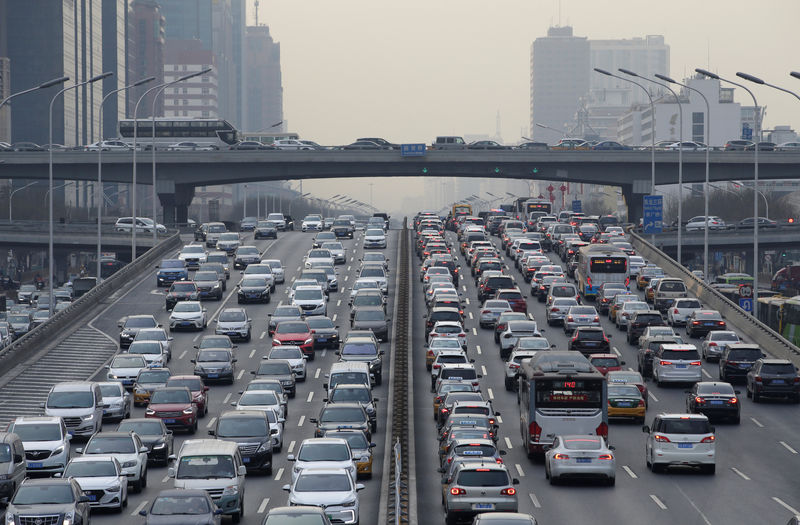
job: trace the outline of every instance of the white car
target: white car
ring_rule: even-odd
[[[275,283],[280,284],[285,282],[285,271],[280,260],[276,259],[265,259],[261,261],[261,264],[269,266],[272,270],[274,277]]]
[[[316,148],[299,140],[295,139],[278,139],[273,142],[272,145],[282,150],[312,150]]]
[[[286,228],[286,219],[282,213],[270,213],[267,217],[266,221],[274,226],[278,230],[283,232]]]
[[[335,264],[334,258],[330,250],[322,248],[310,249],[304,259],[304,267],[308,269],[313,267],[316,268],[315,263],[324,262],[333,265]]]
[[[231,255],[235,252],[240,245],[240,237],[238,232],[226,232],[219,235],[216,244],[216,249],[220,251],[224,251],[226,254]]]
[[[67,465],[64,474],[64,478],[74,478],[89,499],[90,508],[112,508],[120,512],[128,503],[128,487],[127,477],[123,471],[117,459],[110,455],[91,455],[82,457],[78,456],[71,459]]]
[[[50,475],[63,472],[70,456],[70,441],[73,437],[67,430],[62,418],[58,415],[57,416],[18,417],[8,426],[7,430],[18,435],[22,441],[23,448],[32,453],[26,454],[26,466],[28,475],[38,473]]]
[[[532,358],[537,354],[538,350],[512,350],[512,351],[504,365],[505,377],[504,381],[506,390],[514,390],[516,383],[516,377],[522,362],[522,360]]]
[[[364,488],[363,484],[355,482],[346,469],[307,469],[290,484],[283,485],[282,489],[289,492],[287,505],[292,506],[309,505],[323,508],[325,513],[334,523],[359,524],[359,503],[358,492]]]
[[[265,279],[270,287],[270,291],[271,293],[275,291],[275,277],[270,266],[262,263],[260,264],[249,264],[244,270],[240,272],[244,277],[257,277]]]
[[[282,359],[288,361],[295,376],[297,382],[304,382],[306,379],[306,366],[307,360],[299,346],[293,345],[279,345],[271,347],[266,358],[269,359]]]
[[[687,223],[685,228],[687,232],[694,231],[701,231],[705,229],[706,220],[705,216],[697,216],[690,219]],[[714,216],[708,216],[708,226],[709,230],[725,230],[727,227],[724,221],[718,217]]]
[[[639,256],[629,256],[629,276],[635,276],[640,272],[638,271],[647,264],[643,257]]]
[[[242,392],[239,400],[230,404],[237,410],[272,410],[276,412],[279,418],[285,418],[285,408],[280,394],[273,390],[267,390],[249,389]]]
[[[290,303],[293,301],[294,295],[298,287],[321,287],[318,281],[314,279],[296,279],[292,284],[286,291]]]
[[[592,435],[564,435],[555,437],[551,446],[549,446],[545,454],[545,476],[553,486],[563,479],[571,477],[583,479],[591,477],[598,478],[611,486],[615,485],[616,471],[616,462],[613,450],[602,436]]]
[[[103,409],[103,420],[114,420],[121,421],[131,416],[132,407],[132,396],[123,386],[119,381],[98,382],[104,402],[108,407]]]
[[[643,301],[628,301],[623,303],[616,316],[616,325],[618,329],[626,331],[630,320],[634,312],[644,311],[645,312],[650,310],[649,305]]]
[[[692,298],[677,298],[667,310],[667,323],[672,326],[680,326],[685,325],[689,316],[696,311],[702,309],[702,305],[698,299]]]
[[[153,220],[145,217],[136,217],[136,229],[137,233],[153,233]],[[132,217],[121,217],[116,221],[115,228],[116,232],[131,233],[133,228],[132,224],[133,222]],[[156,227],[158,233],[163,234],[167,233],[167,229],[164,225],[159,223]]]
[[[360,260],[363,266],[371,263],[378,264],[382,264],[387,271],[389,266],[389,260],[384,253],[380,252],[373,252],[369,253],[364,253]]]
[[[698,467],[710,474],[715,474],[715,466],[716,438],[707,416],[699,414],[676,413],[672,414],[662,413],[655,417],[651,426],[645,426],[641,429],[648,435],[645,450],[647,467],[654,472],[659,472],[672,465],[683,466],[689,465]]]
[[[84,448],[78,448],[75,452],[89,458],[93,455],[112,456],[118,461],[127,480],[133,487],[135,493],[141,492],[147,484],[147,471],[148,449],[142,442],[140,437],[135,432],[99,432],[92,436]]]
[[[384,230],[375,228],[371,228],[366,230],[364,235],[363,244],[364,249],[371,248],[386,248],[386,236]]]
[[[147,368],[147,362],[143,356],[137,355],[130,355],[123,353],[115,356],[107,367],[107,380],[120,382],[125,388],[132,388],[136,378],[141,370]]]
[[[316,315],[327,316],[327,299],[325,294],[320,286],[303,286],[295,289],[292,299],[292,305],[300,306],[306,316],[312,316]]]
[[[85,149],[87,151],[129,151],[132,149],[131,146],[121,141],[113,140],[103,140],[105,141],[95,142],[86,146]]]
[[[156,341],[162,345],[168,363],[171,359],[171,345],[173,338],[167,334],[167,332],[162,328],[159,327],[155,328],[141,328],[134,339],[134,342],[141,341]]]
[[[298,448],[297,455],[289,454],[287,460],[294,463],[292,470],[292,481],[296,480],[303,470],[320,468],[341,469],[347,472],[354,481],[357,475],[357,471],[353,456],[346,440],[339,438],[326,438],[308,438],[303,440]]]
[[[341,242],[335,241],[323,242],[321,248],[329,250],[334,260],[334,264],[344,264],[347,259],[347,254],[346,249]]]
[[[220,149],[214,145],[210,143],[199,143],[186,141],[170,144],[167,148],[168,151],[212,151]]]
[[[388,281],[385,269],[381,266],[371,264],[362,268],[358,276],[359,279],[367,278],[378,282],[378,283],[383,294],[388,294]]]
[[[183,248],[178,255],[178,259],[184,262],[187,268],[197,270],[201,264],[207,263],[207,251],[202,245],[196,244],[190,244]]]
[[[729,345],[742,342],[736,332],[728,330],[718,330],[716,331],[709,331],[701,344],[701,356],[707,361],[715,360],[718,361]]]
[[[145,360],[149,368],[159,368],[167,366],[167,358],[163,347],[158,341],[133,341],[127,351],[127,353],[131,355],[141,355]]]
[[[365,289],[369,289],[382,290],[378,281],[370,278],[358,278],[354,283],[350,293],[350,303],[352,303],[353,299],[359,290]]]
[[[301,224],[301,229],[303,232],[312,231],[322,231],[323,227],[323,218],[319,215],[307,215],[303,220]]]
[[[204,329],[207,325],[206,308],[198,301],[179,301],[174,306],[169,318],[169,330],[183,329],[192,328],[198,330]]]

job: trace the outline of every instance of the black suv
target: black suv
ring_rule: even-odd
[[[577,327],[573,335],[568,344],[568,349],[579,351],[584,354],[603,353],[610,353],[610,346],[609,337],[604,332],[603,328],[597,327],[584,326],[582,327]]]
[[[81,488],[73,478],[61,479],[25,479],[18,488],[7,506],[4,521],[19,524],[34,524],[61,523],[61,519],[50,521],[55,518],[73,515],[72,524],[77,525],[88,525],[90,521],[90,510],[89,497],[84,494]]]
[[[225,412],[219,417],[214,428],[208,431],[209,435],[214,436],[220,440],[237,443],[244,462],[248,470],[259,470],[272,474],[273,456],[273,434],[278,434],[278,429],[272,432],[266,412],[259,410],[234,410]]]
[[[479,301],[482,302],[489,298],[493,298],[498,289],[510,289],[516,287],[513,277],[509,276],[493,276],[481,281],[480,286],[478,291]]]
[[[719,359],[719,380],[729,382],[745,379],[749,371],[756,361],[764,357],[766,357],[758,345],[741,343],[729,344]]]
[[[666,326],[666,324],[658,311],[654,310],[647,311],[642,311],[634,312],[629,322],[627,333],[627,340],[629,344],[637,344],[640,337],[648,326]]]
[[[747,397],[752,397],[754,402],[759,402],[762,396],[785,397],[795,403],[800,403],[800,378],[797,367],[791,361],[780,359],[770,359],[760,358],[755,362],[746,375],[746,391]]]

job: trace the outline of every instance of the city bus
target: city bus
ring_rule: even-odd
[[[761,322],[765,324],[778,333],[794,345],[800,345],[800,295],[789,298],[781,296],[765,297],[759,297],[758,317]]]
[[[579,248],[577,265],[575,274],[581,294],[587,299],[596,297],[603,283],[623,283],[627,286],[630,279],[628,272],[628,255],[620,249],[606,244],[593,244]]]
[[[155,137],[156,149],[165,149],[169,146],[181,142],[193,142],[199,145],[207,145],[217,149],[225,149],[239,141],[239,133],[233,125],[224,119],[214,118],[168,117],[156,117],[155,122],[156,133]],[[137,148],[150,149],[153,139],[152,119],[137,119]],[[124,141],[129,142],[133,141],[134,131],[133,119],[120,119],[119,124],[119,135]]]
[[[520,428],[523,447],[529,456],[542,455],[545,445],[551,445],[555,436],[567,434],[594,434],[608,439],[607,384],[603,375],[588,363],[561,363],[552,361],[536,364],[537,358],[522,360],[518,376],[518,391],[520,411]],[[545,354],[573,354],[574,352],[553,352]]]
[[[524,202],[524,207],[525,217],[529,216],[533,212],[543,212],[548,215],[552,212],[552,204],[549,200],[543,199],[529,199]]]
[[[257,141],[267,145],[273,144],[277,140],[283,140],[288,139],[299,140],[299,134],[294,132],[249,132],[241,131],[240,136],[242,141]]]

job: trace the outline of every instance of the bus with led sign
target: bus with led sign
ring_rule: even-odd
[[[630,279],[628,268],[628,256],[623,250],[604,244],[595,244],[581,247],[578,252],[578,263],[575,274],[579,289],[585,298],[595,298],[599,292],[601,286],[605,283],[623,283],[628,286]]]

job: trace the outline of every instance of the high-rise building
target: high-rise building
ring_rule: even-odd
[[[268,26],[249,26],[246,30],[246,49],[245,53],[247,74],[245,96],[245,108],[243,124],[243,129],[254,131],[271,129],[270,131],[280,130],[280,127],[270,128],[275,124],[283,121],[283,94],[280,59],[280,44],[274,41],[270,35]]]
[[[534,139],[551,142],[562,137],[564,133],[570,133],[578,101],[588,93],[590,84],[590,44],[586,37],[575,37],[571,26],[549,28],[546,37],[538,38],[533,42],[531,50],[531,116],[530,128]]]
[[[6,5],[8,0],[0,0],[0,102],[11,94],[10,77],[10,60],[8,57],[7,40]],[[0,141],[5,142],[10,142],[11,131],[10,108],[5,105],[0,110]]]
[[[102,90],[103,96],[130,83],[128,64],[129,51],[128,46],[128,21],[129,11],[126,0],[104,0],[102,16],[102,55],[103,71],[112,71],[114,75],[103,80]],[[118,121],[126,116],[129,92],[123,91],[114,96],[110,96],[103,109],[102,138],[99,131],[96,139],[116,137],[118,129]]]
[[[182,82],[166,88],[163,95],[164,101],[164,117],[219,117],[218,94],[218,74],[214,65],[215,56],[211,51],[203,49],[198,40],[181,40],[167,39],[164,61],[164,81],[168,82],[176,80],[183,76],[206,69],[213,68],[209,73]]]
[[[129,18],[130,46],[129,69],[129,77],[134,81],[149,77],[155,77],[154,81],[146,85],[130,89],[129,93],[127,114],[132,117],[137,100],[152,86],[163,83],[164,77],[165,18],[161,12],[161,8],[157,0],[133,0],[131,4],[131,12]],[[152,110],[153,97],[156,93],[151,93],[142,100],[140,107],[140,115],[148,115]],[[156,101],[156,115],[163,115],[163,97]],[[150,108],[146,113],[143,108]]]

